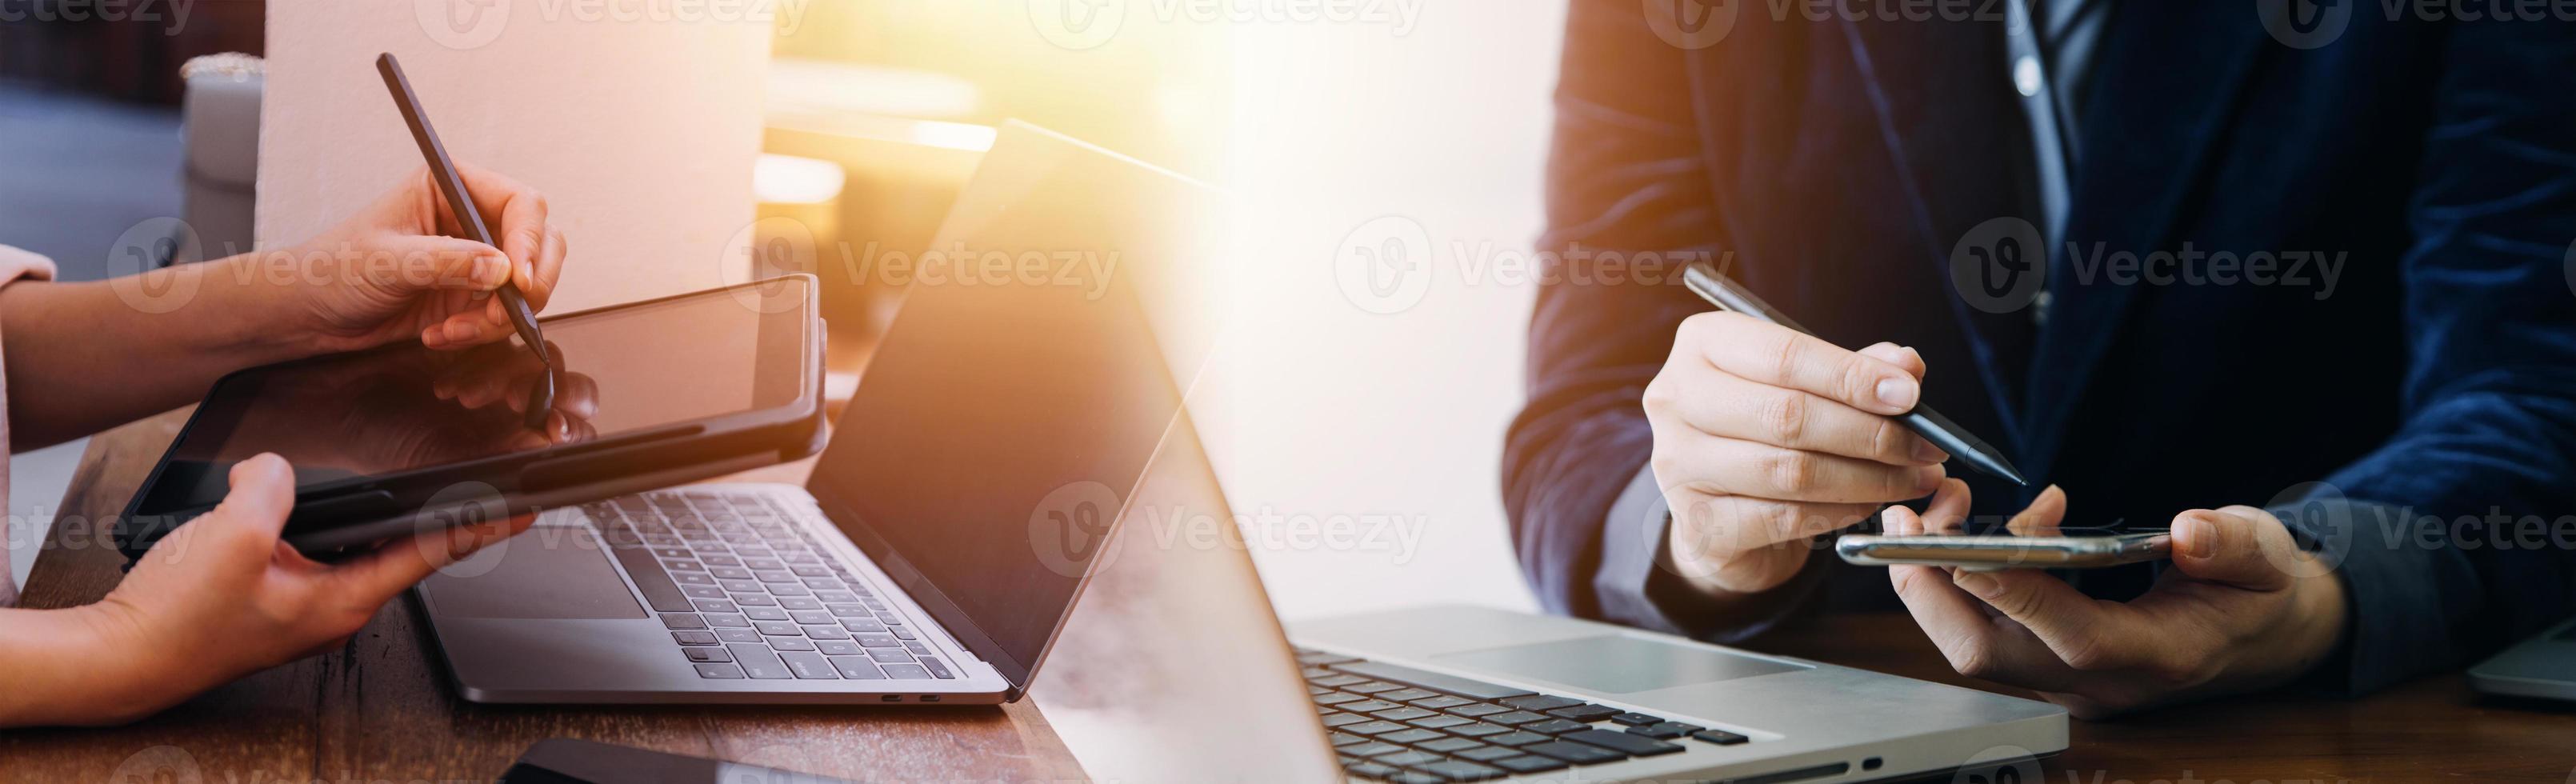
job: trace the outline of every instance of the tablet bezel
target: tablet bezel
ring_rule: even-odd
[[[652,456],[639,476],[700,478],[803,457],[819,449],[824,409],[822,387],[823,326],[820,318],[818,282],[812,274],[798,273],[761,280],[548,316],[541,324],[703,297],[738,297],[743,292],[782,284],[800,286],[801,293],[757,295],[796,303],[800,357],[795,396],[784,404],[668,423],[599,439],[359,477],[342,478],[297,488],[296,505],[281,536],[308,551],[360,544],[347,528],[438,511],[418,498],[421,489],[481,482],[493,495],[466,494],[459,502],[502,501],[512,514],[538,510],[526,500],[541,496],[553,506],[652,488],[621,489],[635,482],[612,479],[550,487],[527,488],[532,469],[602,468],[584,463]],[[134,492],[117,524],[117,541],[130,557],[139,556],[163,533],[216,507],[214,503],[167,510],[142,510],[188,435],[210,425],[201,401]],[[256,374],[376,352],[418,350],[414,345],[394,344],[360,351],[318,356],[233,371],[209,386],[208,395]],[[356,510],[346,518],[316,517],[310,511],[346,499],[380,495],[396,502],[386,507]],[[713,475],[692,468],[702,466],[725,469]]]

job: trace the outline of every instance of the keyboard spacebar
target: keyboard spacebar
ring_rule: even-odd
[[[690,612],[696,609],[682,590],[673,582],[652,553],[644,547],[612,544],[611,549],[656,612]]]
[[[1355,675],[1481,700],[1494,700],[1536,694],[1531,691],[1397,665],[1379,662],[1355,662],[1330,666],[1332,669]]]

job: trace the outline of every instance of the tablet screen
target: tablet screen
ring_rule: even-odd
[[[433,351],[414,344],[275,366],[230,376],[215,387],[169,453],[168,462],[137,511],[144,514],[179,512],[220,502],[232,464],[263,452],[276,452],[294,465],[300,493],[322,492],[402,472],[638,432],[794,403],[806,385],[804,283],[719,290],[543,320],[543,333],[557,363],[554,398],[542,426],[529,426],[530,389],[544,379],[545,365],[516,340],[460,351]]]

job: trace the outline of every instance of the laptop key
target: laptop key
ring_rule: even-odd
[[[1503,726],[1484,723],[1470,723],[1462,725],[1442,728],[1449,733],[1466,737],[1476,738],[1513,733],[1512,729]],[[1421,722],[1414,722],[1417,726],[1421,726]]]
[[[1520,731],[1551,735],[1560,735],[1590,729],[1590,724],[1571,720],[1551,718],[1543,721],[1518,725]]]
[[[1370,717],[1363,715],[1336,712],[1322,718],[1322,725],[1329,729],[1336,728],[1373,721]]]
[[[1439,710],[1470,705],[1472,701],[1450,695],[1439,695],[1424,698],[1408,699],[1401,700],[1417,707]],[[1397,699],[1392,697],[1381,697],[1387,699]]]
[[[1394,732],[1382,733],[1374,737],[1383,742],[1403,744],[1408,745],[1448,737],[1435,731],[1412,728],[1408,728]]]
[[[788,611],[790,618],[800,625],[833,624],[838,623],[827,611],[813,610]]]
[[[801,638],[779,637],[772,637],[767,639],[767,643],[774,649],[781,651],[817,651],[816,645],[811,641]]]
[[[1442,757],[1430,753],[1407,749],[1393,753],[1374,757],[1373,761],[1383,764],[1399,766],[1414,766],[1441,761]]]
[[[850,640],[819,640],[814,642],[818,651],[828,656],[854,656],[863,655],[863,649]]]
[[[701,630],[709,628],[698,614],[691,612],[662,613],[660,617],[667,629],[678,630]]]
[[[707,631],[675,631],[670,633],[678,644],[686,646],[702,646],[718,644],[718,639],[715,634]]]
[[[1470,703],[1441,709],[1453,714],[1474,718],[1506,712],[1511,709],[1487,703]]]
[[[1313,701],[1320,705],[1333,705],[1367,699],[1359,695],[1327,691],[1326,693],[1315,695]]]
[[[1479,717],[1482,721],[1491,723],[1509,725],[1520,725],[1549,720],[1547,716],[1526,711],[1511,711]]]
[[[1385,733],[1397,732],[1412,729],[1404,725],[1392,722],[1380,721],[1370,721],[1363,723],[1346,725],[1339,728],[1343,731],[1359,735],[1374,736]]]
[[[720,580],[716,583],[729,592],[740,594],[745,593],[767,593],[758,581],[744,580]]]
[[[1493,764],[1515,773],[1536,773],[1557,770],[1569,767],[1568,762],[1550,757],[1531,755],[1525,755],[1494,760]]]
[[[829,656],[827,658],[839,674],[846,679],[884,679],[886,675],[875,664],[864,657],[852,656]]]
[[[915,658],[905,650],[897,648],[872,648],[867,650],[867,654],[873,659],[879,662],[909,663]]]
[[[696,572],[683,572],[675,575],[668,575],[667,578],[678,584],[719,585],[719,581],[714,577],[706,573]]]
[[[1380,699],[1401,702],[1407,702],[1440,696],[1438,693],[1416,688],[1406,688],[1382,693],[1376,696]]]
[[[776,607],[749,607],[744,609],[744,615],[753,621],[786,621],[791,620],[790,612]]]
[[[932,678],[926,668],[916,664],[882,664],[882,669],[888,678],[922,680]]]
[[[657,612],[681,612],[695,609],[688,598],[647,549],[629,546],[611,546],[611,551],[636,585],[644,594],[648,604]]]
[[[742,614],[718,613],[706,613],[702,616],[710,627],[750,627],[753,622]]]
[[[1507,774],[1504,770],[1490,766],[1459,760],[1448,760],[1418,766],[1421,771],[1429,773],[1450,781],[1479,781],[1500,778]]]
[[[1389,709],[1370,712],[1375,716],[1381,719],[1396,721],[1409,721],[1437,715],[1435,712],[1407,706],[1403,706]]]
[[[1324,677],[1307,679],[1310,684],[1329,687],[1336,687],[1365,682],[1367,679],[1345,674],[1335,674]]]
[[[666,568],[677,571],[707,571],[706,567],[696,560],[684,559],[672,559],[665,562]]]
[[[1624,712],[1608,717],[1610,721],[1626,726],[1636,727],[1664,723],[1664,719],[1646,714],[1629,712]]]
[[[777,654],[762,646],[747,644],[734,644],[726,646],[749,677],[756,679],[794,679],[794,673],[785,666]]]
[[[683,595],[691,599],[706,600],[727,600],[730,596],[718,586],[690,585],[688,586],[680,586]]]
[[[1595,704],[1587,704],[1546,711],[1549,715],[1576,721],[1589,722],[1601,720],[1624,713],[1618,709]]]
[[[1721,730],[1711,729],[1692,733],[1691,737],[1698,740],[1719,745],[1732,745],[1741,744],[1749,741],[1748,736]]]
[[[1392,784],[1445,784],[1446,780],[1437,776],[1413,770],[1402,770],[1387,779]]]
[[[864,608],[854,604],[827,604],[827,610],[836,617],[848,619],[873,618]]]
[[[730,663],[705,663],[695,665],[696,670],[702,678],[713,679],[745,679],[745,672],[740,666]]]
[[[1383,681],[1387,681],[1474,699],[1490,701],[1536,694],[1531,691],[1381,662],[1358,662],[1334,665],[1335,669]]]
[[[1396,704],[1379,700],[1371,699],[1363,701],[1350,703],[1340,706],[1341,710],[1363,713],[1371,713],[1403,707]]]
[[[955,675],[941,660],[932,656],[924,655],[918,657],[916,661],[931,673],[934,678],[941,679],[954,679]]]
[[[810,625],[803,627],[806,636],[815,639],[850,639],[852,634],[838,625]]]
[[[1550,736],[1516,731],[1501,735],[1496,735],[1480,738],[1483,742],[1494,745],[1515,746],[1523,746],[1555,740]]]
[[[1337,750],[1341,747],[1369,742],[1367,738],[1338,732],[1330,732],[1327,739]]]
[[[1345,691],[1362,694],[1373,694],[1396,690],[1403,687],[1397,685],[1380,681],[1365,681],[1363,682],[1338,687]]]
[[[1450,736],[1445,736],[1410,743],[1414,748],[1445,754],[1456,754],[1466,749],[1479,748],[1491,748],[1472,740]]]
[[[1428,729],[1443,729],[1473,723],[1469,719],[1443,714],[1435,714],[1428,717],[1418,719],[1404,720],[1407,724]]]
[[[1522,751],[1554,758],[1578,765],[1598,764],[1626,759],[1628,755],[1597,746],[1558,740],[1522,746]]]
[[[1398,752],[1404,750],[1402,747],[1373,741],[1357,745],[1345,746],[1335,749],[1338,753],[1356,757],[1369,757],[1374,755]]]
[[[1683,746],[1624,732],[1604,729],[1587,729],[1562,735],[1560,739],[1602,747],[1633,756],[1652,756],[1684,751]]]
[[[902,648],[902,642],[889,634],[862,633],[854,635],[854,638],[860,646],[870,648]]]
[[[719,663],[732,661],[730,654],[722,648],[708,647],[691,647],[683,649],[685,655],[691,662],[710,663]]]
[[[717,637],[725,643],[761,643],[765,639],[756,631],[751,629],[730,628],[716,630]]]
[[[1402,773],[1398,769],[1377,763],[1363,761],[1344,767],[1345,771],[1351,775],[1366,778],[1383,779]]]
[[[1667,740],[1685,736],[1705,729],[1697,725],[1677,722],[1662,722],[1656,724],[1626,728],[1626,732],[1646,737]]]
[[[808,652],[788,652],[779,654],[799,679],[838,679],[837,671],[826,658],[816,653]]]
[[[1545,711],[1574,706],[1583,705],[1582,701],[1564,697],[1549,695],[1532,695],[1497,699],[1496,702],[1514,708],[1531,711]]]
[[[1523,755],[1518,749],[1479,745],[1448,753],[1457,757],[1479,762],[1488,762]]]
[[[730,594],[731,599],[738,605],[746,607],[776,607],[780,603],[777,599],[766,594]]]
[[[840,621],[840,625],[845,629],[854,633],[866,633],[885,634],[889,633],[889,627],[871,617],[866,619],[854,618],[845,618]]]
[[[695,602],[697,611],[708,613],[741,613],[741,608],[729,601],[718,599],[712,600],[702,599]]]
[[[780,592],[777,599],[778,605],[790,610],[811,610],[822,609],[822,603],[810,597],[789,595]]]

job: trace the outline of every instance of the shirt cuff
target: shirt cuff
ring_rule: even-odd
[[[2420,546],[2420,542],[2439,541],[2439,531],[2419,532],[2422,522],[2402,508],[2332,496],[2316,497],[2268,509],[2284,523],[2304,548],[2332,567],[2348,598],[2344,642],[2300,684],[2313,690],[2348,696],[2368,693],[2416,675],[2446,666],[2453,660],[2451,620],[2438,587],[2446,584],[2445,566],[2437,551]]]
[[[1688,585],[1672,562],[1667,548],[1671,510],[1650,468],[1642,468],[1625,488],[1604,519],[1602,559],[1594,581],[1594,593],[1602,618],[1632,626],[1716,642],[1733,642],[1754,636],[1786,620],[1823,581],[1824,564],[1810,562],[1788,583],[1760,594],[1740,597],[1741,606],[1718,607],[1717,602]]]

